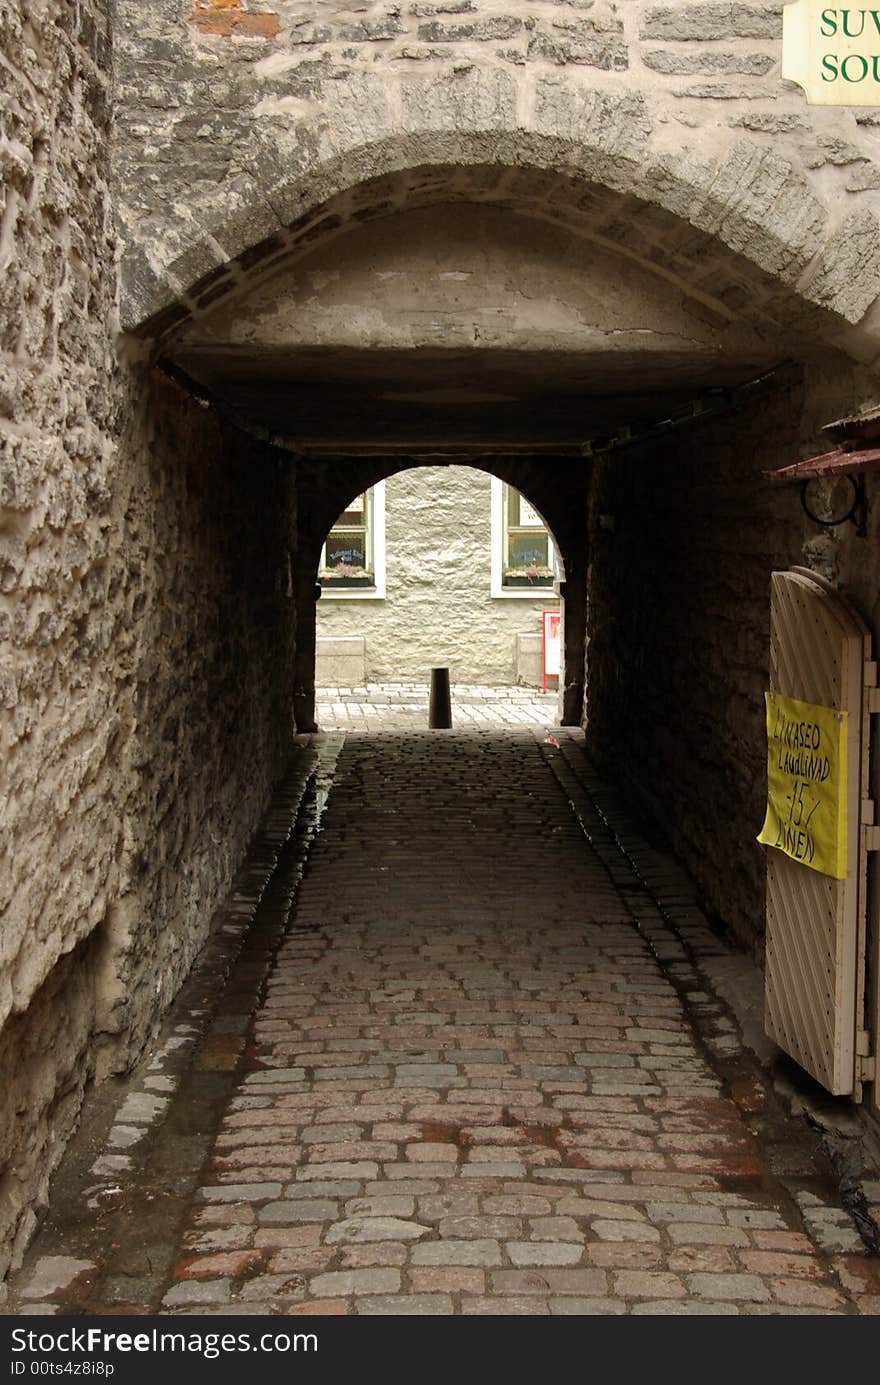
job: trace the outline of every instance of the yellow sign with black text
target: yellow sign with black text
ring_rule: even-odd
[[[840,879],[846,878],[847,834],[847,712],[804,702],[772,692],[765,693],[768,743],[768,790],[766,818],[758,842],[774,847],[810,869]]]

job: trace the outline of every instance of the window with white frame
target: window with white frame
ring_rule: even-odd
[[[322,549],[318,574],[323,596],[330,598],[385,598],[386,589],[385,522],[385,482],[380,481],[350,502],[331,529]]]
[[[516,489],[493,477],[492,482],[492,596],[524,596],[553,593],[556,576],[556,557],[551,536],[540,514]]]

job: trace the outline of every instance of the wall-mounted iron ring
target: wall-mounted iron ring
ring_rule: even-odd
[[[834,527],[847,522],[852,522],[856,529],[857,536],[866,538],[868,510],[866,489],[863,475],[846,474],[843,478],[849,483],[852,489],[851,503],[844,513],[832,518],[822,518],[811,510],[808,500],[809,487],[820,478],[813,477],[803,481],[800,487],[800,494],[803,510],[811,521],[823,527]]]

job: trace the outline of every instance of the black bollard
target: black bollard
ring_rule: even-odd
[[[449,672],[448,667],[432,668],[431,673],[429,716],[429,729],[451,729],[452,723]]]

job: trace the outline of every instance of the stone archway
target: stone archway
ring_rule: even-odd
[[[663,547],[656,519],[667,503],[644,470],[638,479],[651,540],[630,547],[628,499],[614,482],[606,445],[649,439],[629,455],[667,460],[675,448],[652,444],[653,428],[676,415],[700,419],[762,379],[791,400],[792,416],[760,440],[743,432],[743,466],[779,449],[810,446],[818,425],[816,380],[833,376],[842,414],[873,386],[852,364],[876,356],[873,304],[880,278],[877,237],[851,234],[805,168],[728,129],[700,145],[659,124],[641,95],[587,90],[564,73],[533,85],[530,99],[511,103],[517,80],[473,70],[459,83],[447,78],[398,103],[377,95],[365,78],[357,92],[365,122],[354,132],[334,103],[351,88],[340,82],[319,132],[276,109],[263,130],[253,165],[262,182],[241,184],[241,198],[182,204],[191,236],[204,211],[213,230],[175,260],[175,236],[151,240],[150,271],[127,308],[129,321],[190,388],[253,434],[294,454],[298,473],[300,563],[295,577],[298,636],[295,721],[303,731],[312,726],[314,560],[343,499],[408,458],[528,458],[544,476],[547,499],[530,492],[554,528],[553,495],[568,524],[577,511],[570,498],[593,481],[591,521],[568,546],[568,601],[587,603],[588,566],[597,551],[603,564],[589,642],[598,662],[601,705],[590,721],[604,756],[620,745],[623,772],[629,769],[626,723],[642,679],[674,699],[676,687],[703,686],[691,667],[696,641],[679,631],[673,681],[660,679],[614,631],[658,631],[684,603],[661,604]],[[684,768],[660,706],[632,776],[649,808]],[[759,620],[748,671],[731,695],[751,710],[763,677]],[[569,649],[567,721],[584,717],[582,658]],[[752,763],[735,792],[745,842],[761,767]],[[702,817],[695,842],[708,822],[694,782],[682,788],[680,821]],[[324,513],[321,499],[354,459],[358,469]],[[729,470],[730,442],[721,426],[709,450]],[[755,909],[761,875],[750,846],[750,898],[742,913]],[[797,517],[765,550],[789,554]],[[748,589],[756,601],[765,581],[763,548]],[[674,551],[672,568],[693,593],[695,582]],[[641,589],[633,579],[649,554],[656,560]],[[687,551],[686,516],[676,520],[677,549]],[[848,235],[846,257],[836,253],[840,234]],[[712,715],[695,719],[709,738]],[[792,372],[811,383],[791,391]]]
[[[686,73],[742,72],[738,58],[710,46],[723,37],[756,44],[745,65],[768,75],[778,60],[778,18],[702,12],[684,34],[671,12],[638,8],[626,24],[602,11],[591,57],[565,40],[553,49],[544,20],[510,19],[527,52],[480,47],[485,17],[466,30],[441,22],[443,50],[402,52],[412,15],[396,17],[376,50],[374,26],[352,29],[335,14],[303,37],[280,13],[236,69],[234,113],[223,117],[224,151],[209,179],[192,175],[190,124],[201,109],[195,95],[184,120],[139,112],[165,162],[160,180],[137,180],[144,159],[125,141],[123,323],[155,357],[174,360],[216,314],[229,314],[313,255],[343,253],[345,240],[375,227],[394,237],[395,219],[449,207],[463,224],[480,209],[572,239],[571,265],[584,274],[597,256],[612,256],[625,276],[642,273],[667,300],[677,299],[709,356],[734,371],[714,384],[693,371],[688,378],[693,418],[702,419],[707,393],[733,398],[738,387],[768,374],[786,417],[771,403],[772,428],[749,432],[749,404],[735,410],[736,464],[731,464],[731,429],[712,428],[708,452],[724,475],[746,467],[753,490],[778,456],[822,448],[819,425],[854,410],[877,394],[880,180],[872,137],[854,113],[803,107],[803,97],[772,82],[690,84]],[[568,438],[568,457],[592,474],[590,551],[632,557],[637,565],[663,548],[655,518],[666,506],[646,472],[638,473],[639,523],[648,526],[649,544],[615,534],[616,516],[604,495],[628,506],[604,446],[609,439],[630,449],[621,476],[661,459],[667,477],[677,449],[640,424],[651,421],[649,412]],[[619,682],[643,676],[644,666],[610,652],[616,617],[599,630],[606,716],[597,721],[601,744],[612,747],[627,700],[614,697]],[[197,70],[230,73],[244,52],[208,20],[172,37]],[[808,543],[798,514],[775,530],[781,504],[767,504],[769,537],[751,544],[762,556],[749,578],[752,601],[764,590],[767,567]],[[335,465],[345,453],[311,446],[251,417],[257,436],[291,447],[303,464]],[[680,768],[669,736],[656,755],[646,747],[657,796],[663,797],[668,767]],[[604,584],[605,600],[625,586],[631,595],[625,628],[636,629],[639,596],[626,569]],[[230,404],[189,360],[181,368],[220,410]],[[764,675],[758,657],[738,695],[750,708]],[[684,679],[693,642],[688,634],[675,674]],[[670,76],[634,84],[631,67]],[[695,479],[712,527],[719,515]],[[646,578],[651,601],[659,589],[659,567]],[[742,781],[754,787],[762,768],[751,763]],[[738,355],[731,342],[738,333],[753,344]],[[751,852],[751,908],[759,873]],[[675,534],[684,541],[687,515],[678,515]],[[654,422],[665,426],[670,391]],[[672,45],[667,53],[652,50],[657,39]],[[217,126],[206,110],[204,132]],[[845,559],[861,575],[865,564]]]
[[[192,188],[142,228],[131,222],[123,268],[123,326],[146,336],[159,336],[243,287],[245,280],[292,252],[298,254],[344,226],[409,206],[476,200],[557,220],[681,282],[740,300],[743,281],[765,307],[765,320],[797,325],[864,358],[874,358],[877,328],[864,320],[880,289],[876,215],[865,204],[845,214],[794,147],[780,149],[731,129],[714,129],[710,140],[696,142],[657,111],[656,102],[632,90],[592,89],[566,70],[531,82],[510,72],[475,68],[431,82],[405,80],[397,93],[368,73],[324,85],[318,118],[280,97],[259,103],[245,173],[204,194]],[[718,283],[721,262],[733,273],[734,283]]]
[[[297,634],[295,720],[299,730],[313,730],[314,576],[321,543],[347,498],[400,467],[444,457],[487,468],[525,493],[545,516],[565,553],[567,578],[564,722],[577,725],[583,715],[587,564],[586,493],[593,440],[652,419],[702,393],[721,391],[777,366],[786,351],[779,325],[764,325],[757,290],[723,301],[717,274],[711,288],[686,287],[671,267],[587,233],[581,219],[563,226],[534,214],[544,193],[544,208],[579,195],[572,178],[535,181],[535,172],[479,169],[485,187],[506,190],[506,205],[469,200],[445,203],[452,186],[476,199],[476,186],[447,166],[429,179],[425,169],[411,171],[390,200],[380,200],[375,180],[357,193],[369,215],[323,213],[299,243],[254,260],[232,292],[211,292],[161,340],[160,349],[179,375],[245,429],[295,455],[298,480]],[[581,190],[581,201],[592,207],[594,194]]]
[[[825,213],[800,174],[744,150],[724,168],[683,151],[664,157],[665,178],[652,185],[649,130],[638,98],[585,97],[575,100],[582,122],[551,138],[489,103],[480,119],[501,122],[491,135],[460,127],[466,113],[457,107],[410,112],[413,122],[375,140],[336,132],[344,147],[323,158],[324,145],[304,140],[294,174],[269,160],[265,198],[286,223],[261,239],[266,207],[262,194],[246,215],[228,205],[208,247],[217,265],[193,280],[193,259],[181,260],[141,303],[139,329],[182,380],[247,430],[297,457],[300,560],[295,578],[298,634],[295,721],[300,730],[313,729],[314,571],[321,543],[345,499],[401,465],[444,455],[477,465],[483,453],[518,470],[530,458],[536,475],[522,485],[560,535],[572,526],[571,483],[585,485],[593,446],[611,434],[633,432],[682,405],[725,392],[786,363],[794,340],[802,360],[828,354],[828,341],[843,341],[856,353],[872,353],[871,328],[850,328],[873,293],[870,255],[848,286],[858,295],[833,311],[819,271]],[[567,541],[569,636],[564,720],[575,724],[583,714],[587,547],[584,528]],[[766,199],[730,174],[746,167],[770,177]]]

